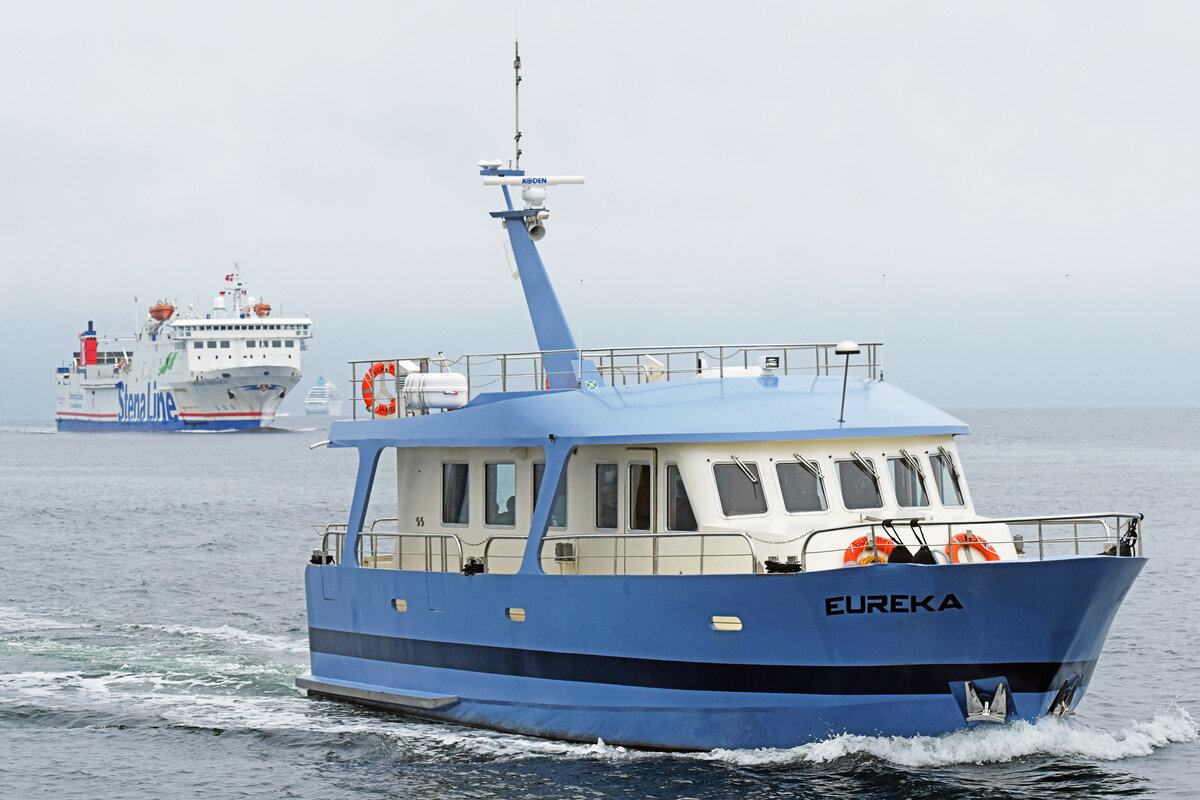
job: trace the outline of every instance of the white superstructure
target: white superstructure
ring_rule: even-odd
[[[100,337],[90,324],[80,338],[80,347],[68,366],[57,369],[57,420],[59,429],[88,430],[126,430],[235,429],[269,426],[285,396],[301,379],[301,356],[311,335],[310,318],[273,316],[271,306],[248,294],[239,272],[226,275],[226,287],[214,299],[211,311],[202,314],[190,309],[178,314],[174,305],[162,301],[152,306],[140,332],[129,338]]]

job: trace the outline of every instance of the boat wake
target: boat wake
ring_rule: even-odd
[[[409,719],[334,701],[309,701],[293,684],[303,670],[304,637],[256,633],[225,625],[214,627],[128,623],[73,624],[9,607],[0,607],[0,657],[14,657],[31,668],[0,674],[0,715],[42,720],[45,725],[85,717],[90,725],[172,726],[263,735],[308,736],[369,736],[384,740],[401,759],[424,761],[516,761],[531,760],[630,762],[660,759],[715,763],[748,768],[802,767],[848,760],[871,761],[912,769],[1008,763],[1031,757],[1113,761],[1147,756],[1164,747],[1200,739],[1200,727],[1186,709],[1173,703],[1150,718],[1110,731],[1068,717],[957,731],[939,736],[887,737],[844,735],[788,749],[719,750],[703,753],[669,753],[635,750],[603,743],[575,744]]]

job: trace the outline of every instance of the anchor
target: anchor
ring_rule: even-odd
[[[1071,707],[1077,690],[1081,681],[1081,676],[1077,674],[1062,684],[1048,711],[1048,715],[1061,718],[1075,713]]]
[[[966,700],[966,713],[965,718],[968,723],[977,722],[1003,723],[1007,720],[1008,688],[1006,682],[1000,682],[990,700],[981,699],[979,692],[971,681],[965,681],[964,685]]]

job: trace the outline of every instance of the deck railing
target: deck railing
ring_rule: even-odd
[[[708,533],[566,534],[549,535],[543,538],[539,559],[544,572],[549,564],[560,564],[557,574],[623,575],[702,574],[752,574],[758,572],[758,559],[753,542],[747,534],[740,532],[706,532]],[[483,560],[487,572],[515,572],[523,555],[523,544],[519,553],[497,554],[492,552],[493,545],[507,541],[526,542],[525,536],[494,535],[485,542]],[[734,544],[733,548],[720,548],[718,543]]]
[[[571,377],[577,388],[584,388],[591,369],[609,386],[753,375],[837,375],[847,366],[846,356],[835,354],[837,343],[810,343],[802,344],[735,344],[698,346],[582,348],[577,350],[468,354],[455,359],[423,357],[358,360],[351,362],[351,392],[354,419],[376,417],[362,403],[362,379],[375,364],[382,364],[385,370],[371,384],[377,401],[382,390],[396,398],[401,398],[406,374],[455,371],[466,376],[470,398],[482,392],[537,391],[546,389],[555,373],[546,370],[546,356],[566,356],[585,365],[583,378],[575,371],[562,373]],[[851,374],[875,378],[881,376],[880,342],[860,343],[861,352],[848,360]]]
[[[952,535],[971,532],[987,540],[989,527],[1005,526],[1022,530],[1011,537],[1018,557],[1041,559],[1089,552],[1120,557],[1143,556],[1142,514],[1107,512],[1093,514],[938,521],[914,518],[876,520],[810,531],[800,539],[798,560],[787,559],[792,569],[771,569],[775,554],[760,560],[758,549],[785,550],[787,543],[768,543],[745,532],[582,534],[556,534],[544,536],[538,558],[543,570],[558,564],[557,574],[604,575],[759,574],[765,564],[767,571],[812,571],[812,557],[843,553],[852,540],[865,539],[864,551],[880,559],[879,544],[896,543],[914,549],[924,542],[946,563],[945,549]],[[398,521],[394,518],[377,519],[358,536],[358,564],[368,568],[453,572],[474,566],[483,572],[512,573],[518,570],[528,537],[515,534],[498,534],[465,548],[462,540],[454,533],[376,532],[376,524]],[[347,528],[345,522],[313,527],[322,532],[321,549],[313,551],[313,564],[341,564]],[[994,543],[1008,545],[1008,539],[993,538]]]
[[[1099,554],[1122,556],[1143,555],[1141,523],[1143,515],[1117,512],[1104,512],[1092,514],[1002,518],[981,518],[947,521],[935,521],[919,518],[903,518],[868,521],[851,525],[814,530],[805,535],[800,548],[799,571],[808,571],[810,556],[844,552],[848,542],[861,536],[866,540],[865,550],[879,561],[878,544],[889,542],[901,543],[913,550],[925,541],[936,552],[945,548],[953,535],[973,532],[985,538],[988,527],[1001,526],[1024,529],[1022,533],[1013,533],[1013,544],[1019,556],[1035,556],[1039,561],[1048,557],[1081,553],[1081,545],[1099,546]],[[814,547],[816,540],[822,540],[823,548]]]

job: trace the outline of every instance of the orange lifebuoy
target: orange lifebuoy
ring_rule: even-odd
[[[968,531],[964,533],[954,535],[951,539],[948,548],[951,563],[961,563],[959,555],[962,549],[972,549],[983,555],[986,561],[1000,561],[1000,556],[993,546],[989,544],[982,538]]]
[[[394,376],[396,372],[395,363],[389,363],[375,362],[364,374],[361,385],[362,398],[368,410],[376,416],[393,416],[396,412],[396,398],[390,398],[386,404],[382,401],[376,403],[374,396],[374,382],[376,378],[385,372],[389,375]]]
[[[844,565],[865,565],[877,562],[886,563],[890,554],[896,545],[890,539],[864,536],[854,540],[844,553]],[[874,540],[875,552],[870,551],[870,540]]]

